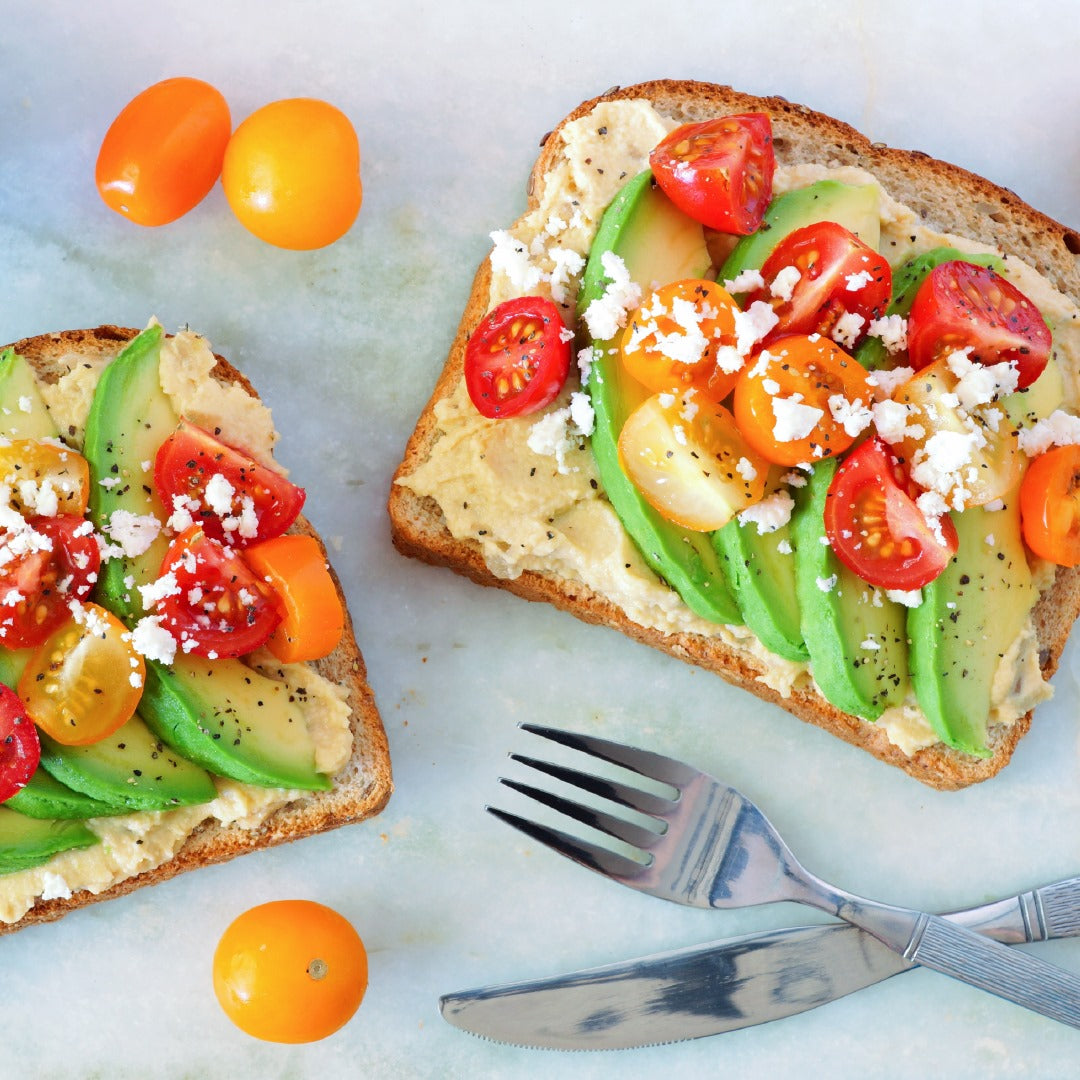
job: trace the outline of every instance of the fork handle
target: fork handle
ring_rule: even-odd
[[[979,907],[948,913],[945,917],[953,922],[1010,944],[1080,936],[1080,877],[1073,877]]]
[[[836,914],[869,932],[909,961],[940,972],[1076,1028],[1080,1028],[1080,977],[1028,953],[1011,949],[941,917],[878,904],[853,897],[846,897],[837,904]]]

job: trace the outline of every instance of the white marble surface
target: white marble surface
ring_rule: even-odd
[[[516,216],[539,137],[575,103],[614,84],[662,76],[707,78],[808,103],[894,145],[919,148],[984,173],[1062,221],[1080,226],[1079,21],[1074,3],[797,2],[539,5],[196,0],[0,3],[0,340],[107,321],[138,326],[154,313],[170,328],[189,322],[251,375],[286,432],[280,457],[308,487],[310,516],[333,542],[392,747],[397,789],[385,814],[366,824],[213,868],[0,940],[4,1077],[593,1077],[658,1075],[1048,1077],[1065,1075],[1080,1054],[1080,1034],[923,971],[795,1019],[694,1043],[608,1054],[538,1053],[487,1043],[449,1028],[437,1013],[438,994],[483,983],[547,974],[811,917],[790,906],[729,913],[688,912],[621,890],[534,847],[485,814],[510,750],[530,750],[518,721],[555,721],[649,744],[724,775],[763,805],[811,868],[855,890],[932,909],[969,904],[1080,871],[1080,754],[1076,723],[1080,660],[1074,643],[1056,680],[1058,694],[1000,779],[962,794],[938,794],[706,675],[602,630],[398,557],[390,545],[384,507],[390,476],[443,359],[488,232]],[[140,230],[103,209],[92,186],[93,158],[111,116],[137,90],[174,73],[205,77],[225,92],[236,118],[279,96],[326,96],[353,117],[361,139],[366,202],[348,237],[320,253],[296,254],[271,249],[241,231],[218,189],[191,215],[161,230]],[[230,1026],[212,996],[208,966],[216,939],[235,913],[261,900],[291,896],[314,897],[347,913],[371,948],[371,987],[360,1013],[336,1037],[290,1049],[251,1041]],[[1040,954],[1080,969],[1080,946],[1037,946]]]

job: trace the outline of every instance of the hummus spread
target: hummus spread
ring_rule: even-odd
[[[17,922],[38,899],[66,898],[83,889],[95,895],[122,881],[162,865],[176,853],[195,828],[206,822],[254,830],[274,811],[295,800],[309,797],[311,792],[259,787],[216,776],[217,797],[209,803],[157,812],[141,812],[88,820],[87,826],[102,842],[88,848],[63,852],[41,866],[0,876],[0,922]],[[161,381],[177,412],[208,428],[221,427],[223,439],[248,448],[254,457],[272,464],[272,449],[277,437],[268,408],[237,387],[222,385],[208,376],[216,360],[205,340],[188,330],[164,342],[161,352]],[[348,763],[353,749],[346,692],[303,664],[282,665],[267,654],[254,654],[248,661],[265,675],[281,677],[289,686],[307,691],[295,696],[305,702],[306,718],[315,746],[315,764],[319,771],[332,776]],[[91,401],[105,358],[88,363],[84,357],[54,384],[38,383],[56,425],[80,446]]]
[[[537,438],[538,416],[487,421],[472,407],[463,380],[434,409],[439,433],[428,460],[398,481],[417,494],[437,500],[452,536],[477,542],[492,574],[510,580],[528,569],[582,584],[612,600],[636,623],[667,633],[690,632],[714,638],[751,654],[764,669],[760,680],[784,696],[813,680],[809,667],[773,655],[745,627],[716,625],[696,617],[675,593],[645,564],[603,494],[584,431],[564,424],[562,439]],[[644,101],[607,102],[563,128],[564,151],[544,180],[541,204],[507,230],[494,233],[490,306],[525,293],[550,296],[572,320],[579,275],[604,210],[625,181],[647,167],[649,150],[674,126]],[[824,179],[880,186],[881,250],[893,265],[943,244],[971,253],[994,252],[993,247],[926,228],[915,211],[892,198],[869,172],[856,167],[809,163],[777,169],[773,187],[777,194]],[[1002,271],[1038,306],[1054,332],[1055,355],[1064,379],[1066,409],[1075,412],[1080,404],[1080,310],[1028,264],[1006,255]],[[1036,634],[1031,621],[1001,663],[993,686],[990,723],[1012,723],[1051,693],[1039,670]],[[939,741],[913,700],[887,712],[876,722],[906,754]],[[568,416],[571,386],[547,410]]]

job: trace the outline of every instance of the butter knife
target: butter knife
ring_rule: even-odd
[[[844,922],[771,931],[649,956],[554,977],[481,988],[443,996],[439,1001],[443,1017],[456,1027],[498,1041],[539,1048],[572,1049],[618,1049],[697,1038],[751,1026],[804,1012],[916,967],[869,934]],[[946,915],[946,919],[1008,944],[1080,935],[1080,876],[986,905]]]

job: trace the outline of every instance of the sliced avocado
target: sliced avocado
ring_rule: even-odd
[[[1000,269],[1003,265],[1003,258],[992,254],[978,255],[964,253],[955,248],[942,246],[911,258],[894,271],[892,282],[892,296],[884,314],[907,317],[919,288],[927,276],[934,268],[947,262],[961,260],[975,264]],[[886,347],[878,337],[866,337],[853,354],[861,365],[868,370],[876,370],[894,365]]]
[[[805,661],[809,656],[803,636],[796,586],[794,548],[790,523],[760,535],[755,524],[744,524],[736,518],[713,534],[714,547],[722,556],[729,584],[737,598],[745,624],[769,650],[791,661]]]
[[[729,584],[738,602],[743,620],[768,649],[793,662],[807,660],[808,652],[803,637],[793,554],[793,536],[789,525],[771,533],[759,534],[756,525],[735,520],[714,534],[714,545],[723,557]],[[821,181],[807,188],[794,190],[777,198],[766,213],[765,230],[739,242],[721,269],[721,280],[731,280],[747,269],[759,269],[773,249],[792,231],[825,220],[839,221],[873,247],[879,242],[879,188],[873,184],[855,186],[832,181]]]
[[[1029,386],[1001,399],[1000,403],[1010,421],[1018,427],[1028,427],[1049,416],[1063,405],[1065,400],[1065,390],[1062,366],[1052,356],[1050,361],[1036,380]]]
[[[5,801],[4,805],[20,813],[33,818],[70,820],[114,815],[130,812],[129,807],[99,801],[68,787],[39,767],[24,787]]]
[[[72,849],[90,847],[100,841],[82,822],[34,819],[0,805],[0,875],[31,868],[47,861],[55,854]]]
[[[730,624],[741,622],[739,609],[730,593],[720,563],[707,534],[688,531],[668,522],[646,502],[618,464],[618,436],[629,413],[649,395],[621,369],[614,340],[585,342],[594,346],[588,388],[597,420],[591,442],[603,488],[622,523],[650,567],[674,589],[695,614],[712,622]],[[626,184],[604,214],[587,263],[578,303],[579,320],[588,305],[602,296],[608,281],[601,259],[609,252],[621,258],[633,280],[645,289],[682,278],[703,276],[710,264],[702,227],[675,208],[655,184],[648,170]]]
[[[1022,631],[1036,597],[1022,539],[1018,498],[1014,494],[1000,511],[972,507],[952,516],[959,538],[959,549],[942,574],[923,590],[923,603],[908,613],[911,676],[918,703],[943,742],[969,754],[989,756],[986,738],[993,680],[1001,658]]]
[[[178,654],[171,667],[150,660],[147,664],[147,679],[140,711],[155,734],[178,752],[213,772],[255,785],[320,790],[330,790],[333,781],[315,769],[315,748],[305,717],[304,694],[293,692],[284,682],[266,677],[237,660],[221,659],[210,661],[195,656]]]
[[[30,658],[35,650],[30,648],[16,650],[0,647],[0,682],[12,689],[17,689],[18,682]]]
[[[198,805],[212,800],[217,794],[213,780],[202,768],[175,753],[152,733],[137,713],[112,735],[95,743],[83,746],[64,746],[41,732],[41,766],[63,784],[96,800],[138,811],[167,809],[183,805]]]
[[[107,534],[112,514],[125,510],[140,518],[151,514],[162,524],[169,518],[153,486],[153,464],[158,448],[179,423],[169,399],[161,387],[159,365],[163,329],[155,324],[137,336],[104,370],[94,394],[86,425],[84,452],[91,474],[90,515],[96,527]],[[143,555],[112,558],[103,563],[96,592],[101,603],[129,622],[145,613],[136,587],[156,579],[168,545],[165,536],[160,533]]]
[[[836,557],[825,540],[824,511],[827,492],[838,464],[833,458],[817,462],[791,521],[796,550],[796,582],[802,617],[802,632],[809,654],[814,679],[827,701],[846,712],[872,721],[887,708],[903,702],[909,684],[905,608],[859,578]]]
[[[39,390],[33,371],[28,362],[10,347],[0,352],[0,435],[9,439],[35,439],[56,438],[59,433]]]
[[[736,278],[743,270],[760,268],[783,238],[796,229],[822,221],[834,221],[845,227],[876,251],[880,242],[880,190],[876,183],[854,185],[832,180],[821,180],[802,188],[791,190],[774,199],[766,211],[762,224],[756,232],[740,239],[721,268],[717,279],[722,282]]]

